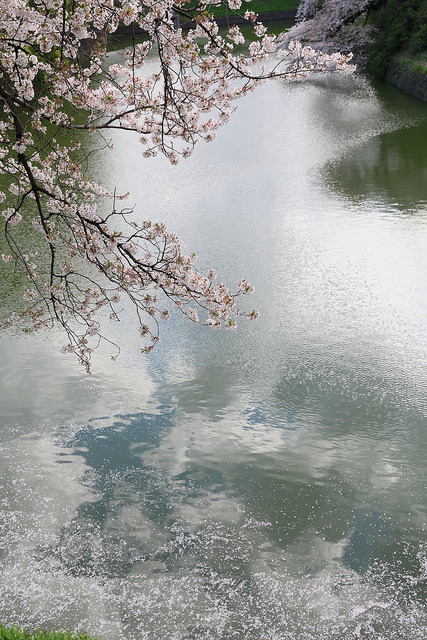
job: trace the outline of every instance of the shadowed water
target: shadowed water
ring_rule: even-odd
[[[112,363],[107,352],[95,356],[94,375],[88,378],[72,359],[59,353],[63,338],[55,332],[38,336],[3,335],[0,342],[1,408],[0,457],[0,620],[32,627],[79,628],[104,639],[166,640],[422,640],[426,634],[426,449],[427,439],[426,362],[427,234],[425,138],[427,123],[425,107],[385,86],[373,87],[357,77],[292,86],[272,83],[249,96],[213,145],[198,144],[193,157],[173,168],[160,157],[148,162],[134,138],[116,135],[114,154],[94,160],[94,170],[104,182],[130,192],[137,217],[163,221],[181,236],[187,249],[199,253],[202,268],[215,267],[221,278],[231,284],[243,276],[256,286],[251,304],[261,311],[257,323],[242,323],[237,332],[215,333],[175,319],[163,325],[162,340],[150,358],[140,356],[131,316],[109,329],[111,337],[126,341],[120,358]],[[13,281],[3,281],[3,307],[13,300]]]

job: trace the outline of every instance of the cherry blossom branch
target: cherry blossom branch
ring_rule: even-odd
[[[224,284],[215,284],[216,273],[211,268],[205,276],[197,270],[195,254],[185,254],[179,239],[160,223],[136,222],[131,209],[117,209],[118,196],[90,179],[89,153],[82,148],[82,135],[96,136],[104,148],[110,146],[104,135],[112,128],[137,132],[147,158],[161,152],[173,163],[191,154],[198,139],[213,140],[217,129],[228,121],[236,101],[267,79],[302,79],[313,73],[338,72],[351,74],[350,56],[327,56],[295,42],[276,56],[276,40],[249,10],[243,15],[253,27],[255,40],[242,49],[245,40],[238,26],[232,26],[221,34],[209,8],[223,3],[233,11],[240,11],[241,0],[189,3],[185,0],[21,0],[0,0],[0,101],[5,115],[0,120],[0,171],[11,183],[0,195],[1,211],[9,253],[1,254],[2,262],[21,266],[30,283],[23,295],[26,305],[3,322],[3,327],[18,326],[29,333],[59,323],[68,338],[63,350],[75,353],[88,372],[92,354],[102,340],[111,344],[102,327],[106,316],[119,321],[124,308],[120,298],[126,298],[134,308],[145,352],[151,351],[158,338],[160,320],[167,320],[173,307],[193,322],[234,329],[239,315],[255,319],[257,311],[240,311],[236,301],[254,289],[243,279],[232,293]],[[131,27],[133,41],[122,62],[108,66],[102,34],[113,34],[121,23]],[[195,27],[185,32],[174,24],[172,12],[195,21]],[[134,34],[134,24],[145,31],[146,39],[138,42]],[[100,213],[101,202],[111,200],[111,206],[106,213]],[[148,71],[147,56],[154,64],[156,69]],[[25,250],[23,244],[42,249]]]

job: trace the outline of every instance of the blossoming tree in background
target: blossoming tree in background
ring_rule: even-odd
[[[331,30],[340,28],[353,21],[358,16],[364,13],[373,5],[378,4],[380,0],[301,0],[296,15],[296,22],[306,21],[311,19],[322,10],[328,10],[330,17],[330,28]]]
[[[195,254],[185,255],[178,238],[159,222],[135,222],[132,210],[121,208],[119,197],[91,179],[90,166],[82,145],[82,135],[96,136],[103,142],[109,129],[127,130],[139,136],[146,158],[162,153],[173,163],[191,154],[197,139],[212,140],[218,127],[228,122],[234,102],[267,78],[302,79],[315,72],[352,72],[348,57],[337,54],[327,56],[295,42],[275,55],[275,39],[250,11],[243,12],[256,37],[242,54],[243,36],[238,26],[232,26],[221,36],[210,10],[223,2],[200,3],[185,0],[0,0],[0,99],[4,116],[0,116],[0,170],[8,187],[0,194],[3,231],[8,249],[1,255],[3,268],[22,268],[29,280],[22,307],[2,323],[5,328],[16,324],[29,333],[59,323],[67,335],[64,351],[74,352],[89,372],[91,353],[103,338],[101,323],[105,312],[113,319],[120,319],[120,298],[127,297],[134,306],[143,340],[142,351],[150,351],[158,337],[158,321],[169,317],[170,308],[177,308],[192,321],[234,328],[238,314],[256,318],[256,312],[240,312],[236,298],[252,292],[250,284],[243,279],[232,293],[225,285],[216,283],[213,269],[203,276],[195,267]],[[125,55],[123,64],[105,65],[105,41],[120,25],[136,25],[145,31],[147,39],[134,40]],[[148,55],[154,55],[158,66],[153,73],[143,73]],[[194,23],[188,31],[177,28],[174,16]],[[240,11],[241,0],[227,0],[229,11]],[[108,213],[101,213],[100,199],[109,199]]]
[[[351,37],[346,32],[350,26],[354,26],[355,21],[361,16],[366,24],[370,11],[387,0],[301,0],[296,13],[296,25],[286,34],[281,38],[280,42],[285,44],[291,40],[296,39],[302,42],[309,42],[325,51],[334,50],[337,46],[336,35],[341,34],[338,41],[341,48],[348,49],[346,40],[351,42]],[[358,47],[367,45],[373,41],[368,31],[362,35],[359,28],[356,40]]]

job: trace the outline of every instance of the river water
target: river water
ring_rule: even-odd
[[[187,249],[198,253],[201,268],[215,267],[222,281],[233,283],[245,276],[256,288],[250,304],[260,310],[258,322],[241,322],[237,332],[214,332],[176,318],[162,325],[161,342],[149,357],[141,356],[130,316],[110,329],[124,349],[115,363],[105,351],[94,356],[94,374],[89,378],[72,358],[58,353],[64,338],[55,332],[33,336],[3,334],[0,341],[1,409],[0,456],[0,621],[29,627],[82,629],[105,640],[357,640],[422,640],[427,634],[426,591],[427,567],[426,513],[427,377],[426,364],[427,240],[426,107],[385,85],[373,86],[362,78],[333,79],[294,85],[271,82],[247,98],[213,144],[198,143],[194,155],[174,168],[162,158],[146,160],[133,136],[114,135],[115,153],[94,157],[93,171],[106,185],[128,191],[137,218],[161,220],[180,235]],[[3,307],[12,299],[11,281],[1,280]]]

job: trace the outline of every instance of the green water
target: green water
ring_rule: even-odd
[[[427,373],[426,367],[427,240],[426,107],[384,85],[373,86],[358,78],[326,80],[293,86],[271,83],[249,97],[211,145],[199,143],[193,157],[174,168],[161,158],[146,161],[136,139],[117,133],[114,154],[94,157],[93,173],[106,184],[130,191],[136,217],[163,221],[180,235],[187,249],[198,252],[202,267],[216,267],[221,279],[233,284],[244,275],[256,288],[251,304],[260,310],[260,319],[229,333],[214,333],[176,319],[162,326],[162,340],[150,358],[141,357],[131,317],[108,329],[125,347],[115,363],[102,351],[94,359],[94,375],[88,378],[72,358],[58,353],[64,337],[54,331],[37,337],[3,333],[0,341],[1,411],[0,454],[0,620],[30,627],[77,628],[110,640],[357,640],[421,640],[427,635],[426,592],[427,564],[426,515]],[[1,265],[2,306],[12,305],[14,284]]]

